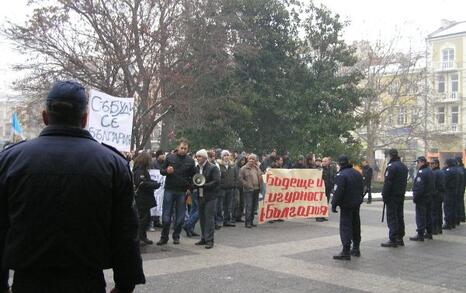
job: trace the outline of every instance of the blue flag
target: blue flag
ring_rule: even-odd
[[[23,135],[23,131],[19,120],[16,112],[13,112],[12,119],[12,132],[14,135],[19,136],[22,138],[24,138]]]

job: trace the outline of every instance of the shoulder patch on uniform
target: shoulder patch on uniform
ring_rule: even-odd
[[[388,166],[391,166],[392,164],[393,163],[389,163]]]
[[[336,176],[340,176],[340,173],[337,173]]]
[[[446,171],[450,171],[450,168],[447,168]]]
[[[419,170],[419,173],[422,173],[423,171],[424,170]]]
[[[114,147],[110,145],[103,143],[100,144],[111,150],[126,160],[126,157],[119,151]]]

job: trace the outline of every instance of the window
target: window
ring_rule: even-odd
[[[400,84],[399,81],[394,81],[389,85],[388,89],[388,93],[393,96],[397,96],[399,93],[400,88]]]
[[[437,83],[437,89],[438,93],[444,93],[445,91],[445,77],[443,76],[438,76]]]
[[[445,107],[438,107],[437,110],[437,123],[440,124],[444,124],[445,122]]]
[[[447,48],[443,50],[442,51],[442,68],[451,68],[453,67],[453,63],[455,58],[454,53],[454,49],[452,48]]]
[[[451,77],[451,92],[458,92],[458,74],[452,74]]]
[[[458,124],[459,112],[459,107],[457,106],[452,106],[451,109],[451,124]]]
[[[406,108],[404,107],[399,107],[397,122],[398,125],[403,125],[407,123],[407,115]]]

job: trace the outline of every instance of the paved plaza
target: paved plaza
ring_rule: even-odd
[[[268,292],[284,293],[295,292],[407,292],[466,292],[466,225],[451,231],[447,231],[431,240],[419,243],[409,241],[407,237],[415,235],[415,218],[414,207],[411,201],[406,201],[405,208],[406,234],[405,240],[406,246],[398,248],[381,248],[380,243],[387,240],[388,231],[385,223],[381,223],[382,202],[378,202],[368,205],[364,203],[361,208],[362,236],[361,250],[362,256],[358,258],[353,257],[351,261],[335,261],[331,257],[341,250],[338,228],[338,214],[331,214],[329,222],[320,223],[310,219],[261,225],[252,229],[246,229],[242,224],[235,227],[224,227],[215,233],[215,247],[210,250],[194,245],[198,237],[191,238],[181,237],[181,245],[173,245],[171,240],[167,246],[160,247],[155,245],[143,248],[144,268],[148,283],[144,286],[137,286],[135,292],[193,293],[236,292],[249,292],[253,293]],[[157,241],[160,235],[160,231],[148,233],[152,240]],[[111,272],[107,276],[111,281]]]

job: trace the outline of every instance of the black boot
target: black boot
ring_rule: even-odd
[[[154,216],[153,224],[154,222],[153,226],[158,228],[162,228],[164,226],[161,224],[160,217],[161,216]]]
[[[382,243],[381,242],[381,247],[391,247],[396,248],[398,245],[396,241],[389,240],[389,241]]]
[[[433,240],[433,237],[431,233],[427,233],[427,232],[424,234],[424,238],[427,239]]]
[[[415,241],[424,241],[424,236],[422,235],[417,234],[416,236],[408,238],[410,239],[408,240]]]
[[[444,224],[442,227],[442,229],[447,230],[451,230],[452,228],[452,226],[448,224]]]
[[[337,255],[333,256],[333,259],[338,260],[351,260],[350,248],[349,246],[345,246],[341,252]]]
[[[352,247],[350,254],[352,254],[350,255],[356,257],[360,257],[361,255],[359,247],[359,245],[353,245],[353,249]]]

